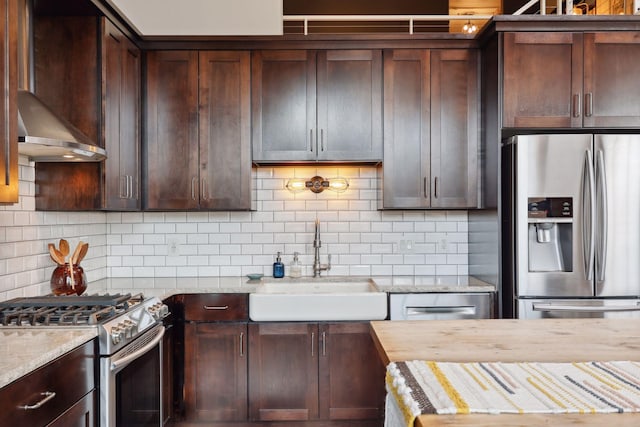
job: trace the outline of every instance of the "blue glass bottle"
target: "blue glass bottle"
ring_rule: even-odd
[[[281,260],[281,252],[277,253],[276,261],[273,265],[273,277],[276,278],[283,278],[284,276],[284,265]]]

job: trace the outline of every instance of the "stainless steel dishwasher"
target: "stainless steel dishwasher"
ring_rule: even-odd
[[[494,317],[494,294],[488,293],[391,293],[389,298],[390,306],[390,320],[445,320],[468,319],[488,319]]]

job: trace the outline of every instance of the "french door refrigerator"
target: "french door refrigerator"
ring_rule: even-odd
[[[502,177],[503,265],[503,316],[521,318],[608,317],[640,317],[640,135],[584,134],[517,135],[502,142]]]

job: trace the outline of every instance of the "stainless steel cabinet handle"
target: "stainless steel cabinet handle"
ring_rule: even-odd
[[[207,183],[206,178],[202,178],[201,181],[201,194],[202,200],[206,200],[205,201],[209,199],[208,194],[207,187]]]
[[[25,405],[19,406],[19,409],[30,410],[32,410],[37,409],[41,407],[46,403],[51,400],[56,396],[55,392],[46,391],[48,392],[43,392],[39,395],[44,396],[41,400],[36,403],[32,405]]]
[[[424,177],[423,180],[423,190],[424,198],[428,198],[428,182],[427,177]]]
[[[129,175],[126,176],[127,190],[127,198],[129,199],[133,198],[133,177]]]
[[[128,186],[128,176],[126,175],[121,175],[120,177],[119,194],[119,198],[123,199],[127,198]]]
[[[240,357],[244,357],[244,334],[242,331],[239,336],[239,345]]]
[[[598,281],[605,281],[606,260],[608,229],[607,198],[606,175],[604,159],[604,155],[602,150],[598,150],[596,157],[596,203],[597,207],[596,216],[596,220],[598,232],[596,235],[596,277]]]
[[[583,256],[585,277],[590,281],[593,277],[593,266],[595,254],[595,218],[596,203],[594,195],[595,187],[595,183],[593,163],[593,156],[591,150],[586,150],[584,162],[583,181],[583,189],[582,196],[583,200],[582,207],[585,217],[582,228],[583,240]]]
[[[194,176],[191,181],[191,196],[193,200],[196,200],[196,192],[197,178]]]
[[[311,357],[314,357],[314,351],[315,353],[314,345],[315,337],[315,333],[312,332],[311,335]]]
[[[580,94],[578,93],[579,94],[574,94],[573,99],[573,117],[580,117],[581,113]]]
[[[210,306],[206,305],[202,307],[206,310],[225,310],[229,309],[229,307],[228,305],[222,306]]]
[[[321,128],[320,133],[321,151],[325,152],[324,151],[324,130],[322,129]]]
[[[439,197],[438,192],[438,181],[439,181],[438,177],[435,177],[434,180],[434,198],[438,199],[437,198]]]
[[[585,94],[585,117],[591,117],[593,114],[593,93],[589,92]]]
[[[322,332],[321,336],[322,344],[322,356],[326,356],[326,332]]]
[[[315,151],[313,149],[313,129],[310,129],[310,150],[311,152]]]

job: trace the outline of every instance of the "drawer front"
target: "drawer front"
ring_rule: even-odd
[[[95,388],[94,355],[94,341],[91,341],[8,385],[0,390],[0,426],[43,426],[51,422],[71,407],[84,396]],[[23,409],[26,405],[35,406],[31,409]]]
[[[248,320],[248,294],[190,294],[185,296],[184,302],[185,316],[185,320],[190,321],[227,321]]]

